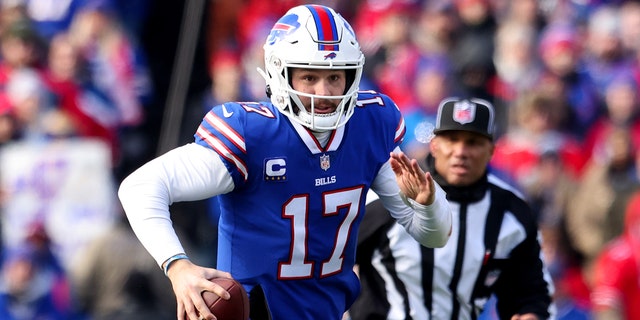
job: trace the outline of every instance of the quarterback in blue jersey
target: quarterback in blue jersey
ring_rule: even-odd
[[[348,23],[331,8],[318,5],[304,5],[290,9],[274,26],[265,43],[265,70],[259,70],[266,81],[269,102],[230,102],[215,106],[205,116],[195,135],[195,142],[177,148],[143,165],[124,180],[119,190],[119,196],[131,225],[140,240],[171,280],[177,301],[179,319],[214,319],[199,294],[206,289],[228,300],[228,292],[207,280],[218,277],[232,277],[241,282],[250,295],[252,319],[340,319],[359,294],[359,280],[353,271],[358,227],[363,217],[366,197],[368,190],[376,192],[392,216],[421,244],[430,247],[445,246],[451,231],[451,211],[443,191],[433,178],[399,150],[405,129],[402,117],[394,102],[381,93],[358,91],[364,59],[354,33]],[[172,226],[168,207],[175,202],[203,199],[218,195],[221,208],[218,245],[218,265],[214,268],[195,265],[188,258]]]

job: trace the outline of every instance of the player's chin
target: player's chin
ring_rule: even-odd
[[[316,110],[315,113],[315,115],[321,117],[326,116],[324,117],[332,116],[335,112],[335,110],[321,110],[323,111]]]
[[[451,185],[457,187],[463,187],[468,186],[474,183],[475,182],[469,175],[465,174],[449,174],[447,178],[447,182]]]
[[[330,105],[326,106],[319,106],[315,107],[314,112],[316,114],[321,114],[319,115],[326,114],[333,114],[337,109],[338,108],[334,105]]]

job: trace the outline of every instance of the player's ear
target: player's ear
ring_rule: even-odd
[[[439,143],[437,136],[434,136],[431,140],[428,145],[429,145],[429,150],[432,155],[439,147],[438,143]]]

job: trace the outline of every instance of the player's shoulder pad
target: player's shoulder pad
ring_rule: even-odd
[[[371,90],[364,90],[358,92],[357,104],[360,105],[371,103],[375,103],[387,106],[392,106],[396,107],[395,102],[387,95],[383,93],[377,91]]]
[[[403,132],[404,122],[401,112],[395,102],[388,96],[382,93],[370,90],[366,91],[359,91],[356,106],[356,112],[359,112],[368,119],[372,125],[380,125],[385,124],[394,128],[400,132]]]
[[[224,103],[213,107],[210,112],[214,113],[218,117],[228,123],[243,123],[254,117],[264,118],[268,118],[272,119],[276,117],[277,112],[272,104],[268,102],[226,102]]]
[[[369,109],[368,106],[375,107],[382,107],[380,108],[373,108],[369,110],[381,110],[386,113],[387,116],[391,116],[392,114],[396,114],[394,119],[400,116],[400,111],[398,107],[394,101],[390,97],[385,94],[376,91],[370,90],[365,91],[359,91],[356,106],[363,109]]]

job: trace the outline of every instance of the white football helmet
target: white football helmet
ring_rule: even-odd
[[[275,23],[264,45],[265,71],[257,69],[266,80],[267,92],[272,102],[280,111],[291,119],[314,131],[332,130],[344,125],[353,114],[362,73],[364,57],[352,28],[344,18],[329,7],[318,5],[301,5],[291,9]],[[293,89],[289,78],[291,73],[289,68],[336,69],[346,69],[346,89],[343,95],[335,96],[322,96],[323,99],[341,99],[335,112],[328,114],[316,114],[314,110],[314,102],[319,96],[300,92]],[[307,111],[298,96],[311,97],[311,111]]]

